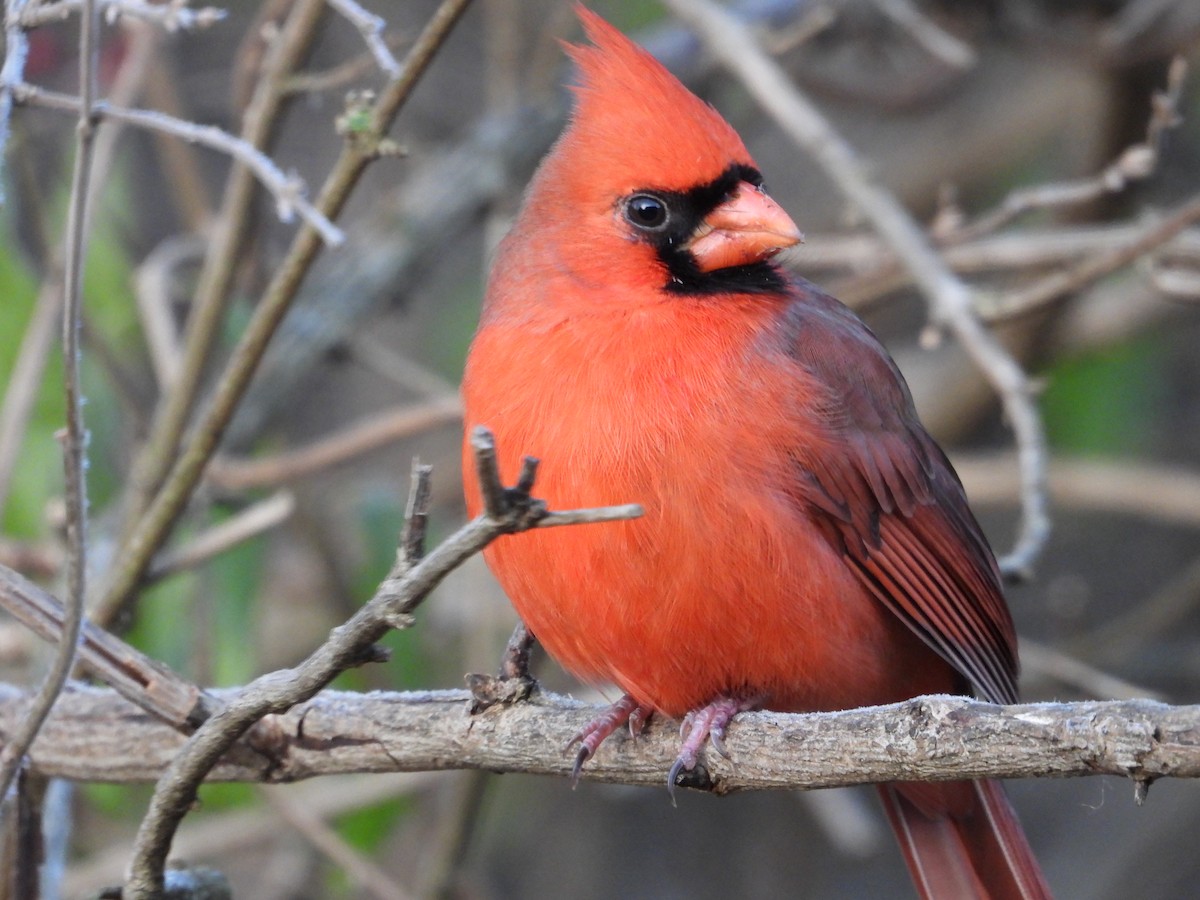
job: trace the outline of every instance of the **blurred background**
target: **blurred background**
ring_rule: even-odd
[[[142,594],[126,633],[130,641],[200,684],[233,685],[301,659],[371,594],[393,560],[413,456],[434,465],[433,542],[462,523],[455,391],[482,295],[489,251],[517,210],[523,185],[562,124],[569,73],[556,40],[580,37],[567,1],[477,0],[451,36],[392,130],[404,153],[373,164],[341,217],[348,243],[320,257],[279,334],[175,543],[257,504],[275,503],[276,527],[196,568],[163,579]],[[966,0],[934,2],[755,0],[731,4],[888,187],[953,246],[955,264],[972,283],[998,295],[1097,254],[1200,193],[1200,76],[1186,76],[1148,176],[1080,203],[1040,210],[956,242],[954,236],[1017,190],[1095,177],[1147,134],[1155,92],[1165,90],[1172,57],[1198,59],[1200,4],[1194,0]],[[211,785],[181,831],[176,854],[224,869],[241,898],[912,897],[901,859],[870,790],[713,797],[684,792],[674,809],[664,792],[473,772],[431,776],[330,778],[282,788]],[[1200,229],[1193,227],[1164,249],[1002,325],[1004,340],[1044,389],[1041,402],[1052,449],[1053,535],[1031,581],[1008,592],[1026,659],[1021,689],[1026,700],[1149,696],[1184,704],[1200,698]],[[161,135],[127,128],[115,136],[94,215],[86,280],[85,361],[95,567],[107,565],[129,472],[173,363],[229,170],[228,158]],[[593,0],[592,7],[650,48],[739,129],[776,197],[810,238],[785,263],[857,307],[898,357],[931,431],[950,449],[998,554],[1011,547],[1018,513],[1013,444],[991,391],[952,341],[924,347],[925,306],[831,183],[659,4]],[[1062,898],[1193,897],[1199,877],[1200,784],[1160,780],[1139,809],[1125,780],[1092,778],[1012,783],[1011,793],[1051,884]],[[265,49],[291,2],[231,3],[225,20],[189,34],[126,19],[105,27],[101,69],[107,96],[238,133]],[[39,285],[57,258],[70,173],[73,119],[41,108],[17,109],[7,151],[0,265],[0,382],[11,406],[17,361],[40,316]],[[494,671],[515,617],[478,558],[455,573],[421,609],[417,628],[389,636],[393,660],[347,673],[336,686],[358,690],[460,687],[464,673]],[[49,343],[29,411],[0,441],[0,561],[56,589],[61,575],[61,463],[54,433],[63,423],[61,359]],[[382,80],[353,26],[327,11],[268,146],[273,158],[316,190],[343,141],[333,127],[349,92],[376,89]],[[66,867],[52,874],[66,897],[82,897],[120,879],[150,788],[84,784],[64,798],[72,811]],[[213,373],[238,336],[294,233],[261,190],[237,261]],[[25,74],[34,85],[75,92],[77,22],[35,28]],[[430,0],[368,0],[400,57],[438,5]],[[0,651],[4,679],[27,685],[42,658],[36,640],[3,618]],[[549,687],[598,700],[543,658],[535,671]],[[327,824],[340,850],[318,850],[311,819]]]

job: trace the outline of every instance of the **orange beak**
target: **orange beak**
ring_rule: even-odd
[[[711,212],[684,247],[691,252],[700,271],[705,272],[763,261],[784,249],[803,241],[803,235],[789,216],[762,190],[746,182],[741,182],[733,196]]]

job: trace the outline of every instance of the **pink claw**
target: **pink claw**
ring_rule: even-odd
[[[652,712],[650,708],[641,706],[631,695],[626,694],[598,717],[592,720],[571,739],[564,748],[564,752],[578,743],[580,747],[574,763],[571,779],[572,787],[577,785],[583,765],[596,751],[605,739],[628,721],[632,737],[641,731]]]
[[[675,788],[678,777],[683,771],[691,771],[696,765],[699,752],[705,741],[709,740],[720,755],[729,759],[729,754],[723,742],[727,727],[732,718],[738,713],[757,706],[758,700],[740,700],[723,696],[702,708],[689,712],[682,722],[680,731],[682,742],[679,754],[668,775],[667,785],[673,804],[675,803]]]

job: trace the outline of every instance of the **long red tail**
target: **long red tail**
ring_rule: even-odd
[[[939,784],[917,783],[898,783],[879,785],[879,792],[918,891],[925,900],[1041,900],[1052,895],[1000,782],[982,780]]]

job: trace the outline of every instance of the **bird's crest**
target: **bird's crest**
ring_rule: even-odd
[[[575,7],[591,45],[566,44],[564,48],[579,68],[579,83],[573,88],[577,99],[570,126],[564,135],[558,151],[572,159],[576,169],[585,169],[591,182],[621,191],[653,187],[678,191],[719,178],[732,165],[753,165],[753,161],[737,133],[713,107],[696,97],[651,55],[589,9]]]

